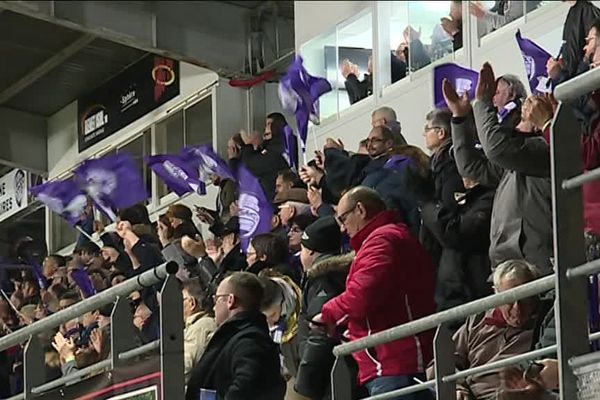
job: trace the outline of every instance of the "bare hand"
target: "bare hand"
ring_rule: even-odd
[[[523,107],[523,119],[531,123],[536,128],[539,130],[543,129],[547,122],[553,118],[553,107],[549,100],[544,96],[531,95],[525,101]]]
[[[117,234],[122,238],[126,238],[124,237],[128,234],[127,233],[132,231],[132,226],[130,222],[128,221],[119,221],[117,224],[116,228]]]
[[[562,69],[562,64],[563,64],[561,60],[557,60],[552,57],[550,57],[547,62],[546,67],[547,73],[550,78],[554,80],[558,79]]]
[[[100,329],[96,329],[94,330],[93,330],[90,336],[90,342],[93,348],[96,352],[98,355],[102,354],[103,346],[103,333]]]
[[[446,31],[450,36],[454,36],[458,31],[458,26],[457,22],[446,17],[442,18],[441,19],[441,25],[445,32]]]
[[[347,79],[350,74],[354,74],[354,64],[347,59],[346,59],[342,61],[341,69],[341,73],[344,78]]]
[[[315,168],[307,166],[303,166],[300,168],[299,175],[300,179],[309,186],[312,185],[318,185],[324,175],[323,173],[319,171]]]
[[[554,359],[546,359],[538,362],[544,366],[540,373],[540,378],[545,388],[549,390],[557,390],[559,387],[559,379],[558,364],[558,360]]]
[[[318,189],[313,186],[309,186],[308,188],[307,195],[311,209],[315,215],[317,215],[317,211],[321,206],[323,203],[322,198],[322,194],[321,189]]]
[[[480,19],[484,18],[487,13],[485,6],[478,1],[471,1],[469,5],[470,13],[477,18]]]
[[[325,159],[324,155],[322,151],[318,150],[319,151],[315,151],[315,162],[316,166],[322,170],[326,169],[325,168],[324,163],[325,163]]]
[[[443,84],[443,91],[444,97],[448,106],[454,117],[465,117],[471,113],[471,105],[466,92],[460,97],[450,82],[446,79],[444,79]]]
[[[339,139],[335,140],[331,138],[327,138],[324,147],[324,149],[328,149],[333,148],[340,150],[344,150],[344,145],[341,139]]]
[[[76,347],[74,342],[72,338],[66,339],[60,331],[55,336],[52,345],[59,354],[61,359],[65,360],[67,358],[74,357],[75,353],[75,349]]]
[[[418,31],[413,28],[411,25],[407,26],[403,32],[403,36],[406,43],[410,43],[410,42],[415,40],[419,40],[421,35],[421,28],[420,26]]]
[[[483,66],[480,72],[478,83],[476,91],[476,98],[479,100],[491,100],[495,94],[496,88],[496,82],[493,70],[490,64],[487,61]]]
[[[237,201],[236,201],[232,203],[231,203],[229,207],[230,215],[231,217],[236,216],[238,216],[239,210]]]
[[[207,254],[205,245],[202,239],[197,236],[195,240],[187,236],[183,236],[181,240],[182,249],[188,254],[193,257],[198,258],[205,257]]]

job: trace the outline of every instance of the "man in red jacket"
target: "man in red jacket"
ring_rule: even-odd
[[[375,191],[367,187],[359,186],[348,191],[341,199],[337,208],[336,219],[342,230],[350,236],[352,248],[357,252],[350,270],[345,291],[325,304],[320,315],[316,316],[312,321],[324,324],[330,333],[341,325],[347,326],[350,339],[355,340],[420,318],[435,312],[434,293],[434,273],[431,259],[423,247],[410,233],[409,229],[395,212],[386,210],[385,203]],[[433,332],[429,331],[352,354],[359,365],[359,383],[366,386],[371,395],[385,393],[414,384],[413,378],[424,379],[425,366],[432,356]],[[430,399],[430,393],[426,391],[396,398],[400,400]]]

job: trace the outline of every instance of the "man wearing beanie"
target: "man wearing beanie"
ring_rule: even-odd
[[[340,255],[342,236],[338,225],[333,217],[322,217],[310,225],[304,231],[301,242],[301,260],[305,274],[303,282],[303,300],[298,332],[299,342],[299,352],[301,360],[296,379],[296,391],[304,396],[314,400],[328,398],[330,383],[330,373],[334,360],[332,350],[337,341],[328,337],[324,334],[310,331],[309,324],[313,317],[321,313],[322,306],[328,301],[344,292],[346,279],[354,253]]]

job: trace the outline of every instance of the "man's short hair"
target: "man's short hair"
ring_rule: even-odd
[[[286,169],[278,172],[278,176],[279,176],[286,182],[294,183],[297,179],[297,177],[295,173],[290,169]]]
[[[441,128],[445,130],[447,139],[451,137],[451,126],[452,112],[447,109],[434,109],[427,114],[425,119],[433,126]]]
[[[524,260],[518,259],[508,260],[498,265],[494,271],[493,276],[493,283],[496,290],[500,287],[502,280],[506,278],[520,279],[529,282],[535,280],[540,276],[540,272],[538,268]]]
[[[87,241],[78,247],[74,252],[76,254],[80,254],[84,253],[89,254],[95,256],[100,255],[101,251],[100,247],[93,242],[91,241]]]
[[[380,114],[387,122],[391,121],[395,121],[397,120],[397,116],[395,110],[390,107],[384,106],[379,108],[372,112],[372,117],[376,114]]]
[[[351,189],[345,194],[351,204],[351,207],[355,207],[357,203],[361,203],[365,208],[369,217],[374,216],[387,209],[386,204],[377,191],[365,186],[358,186]]]
[[[66,265],[67,262],[65,257],[57,254],[52,254],[48,256],[48,258],[53,260],[57,265],[59,267],[67,266]]]
[[[252,273],[246,272],[235,272],[227,278],[229,287],[231,292],[235,297],[240,307],[247,311],[259,311],[263,296],[263,287],[258,277]]]
[[[265,256],[266,258],[265,262],[273,266],[279,264],[286,262],[288,255],[288,246],[286,240],[280,236],[272,233],[263,234],[257,235],[252,239],[251,243],[255,251],[258,258]]]
[[[194,278],[187,281],[183,282],[182,286],[182,290],[185,290],[189,295],[195,299],[200,309],[204,309],[206,305],[206,293],[199,281],[198,278]]]
[[[81,298],[79,294],[77,292],[73,291],[68,291],[64,293],[59,297],[59,301],[66,300],[71,300],[75,302],[77,302],[81,300]]]
[[[527,97],[527,93],[525,87],[521,81],[516,75],[510,74],[506,74],[497,78],[496,84],[501,81],[505,82],[508,86],[510,92],[512,96],[516,99],[524,99]]]
[[[391,130],[387,126],[383,125],[372,128],[373,131],[379,131],[381,134],[383,140],[386,141],[390,140],[394,141],[394,136]]]

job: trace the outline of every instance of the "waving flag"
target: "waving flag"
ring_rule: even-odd
[[[240,229],[240,238],[242,250],[245,254],[252,238],[256,235],[271,232],[271,222],[273,215],[273,209],[271,203],[267,198],[259,181],[244,165],[240,165],[238,172],[239,191],[238,206],[238,213]]]
[[[298,56],[289,68],[286,75],[280,80],[279,87],[279,95],[282,106],[286,111],[294,113],[296,117],[298,126],[299,134],[302,144],[302,150],[305,154],[308,129],[308,124],[309,120],[318,123],[318,99],[324,94],[332,90],[330,83],[325,78],[310,76],[303,65],[302,57]]]
[[[552,89],[549,84],[549,79],[546,68],[546,64],[551,55],[538,45],[529,39],[523,38],[519,30],[516,31],[516,39],[522,55],[531,91],[533,94],[548,93],[552,91]]]
[[[86,270],[82,268],[77,268],[79,269],[74,269],[71,273],[71,277],[78,287],[80,288],[84,298],[90,297],[96,294],[97,292],[93,284],[89,275]]]
[[[85,194],[79,187],[73,179],[57,181],[47,182],[37,186],[30,188],[31,194],[37,198],[41,202],[45,204],[48,208],[68,221],[71,225],[75,225],[79,222],[87,204],[87,198]]]
[[[293,132],[292,128],[288,125],[286,125],[283,130],[284,146],[284,153],[283,155],[290,168],[295,172],[299,171],[298,170],[298,150],[297,139]]]
[[[181,156],[188,164],[198,171],[199,180],[205,183],[209,182],[211,175],[215,175],[225,179],[236,180],[226,161],[221,158],[214,150],[211,144],[206,144],[206,145],[186,147],[182,151]]]
[[[146,157],[145,161],[148,166],[164,181],[166,185],[180,197],[186,193],[193,192],[202,195],[206,194],[206,188],[204,183],[199,180],[197,170],[191,166],[179,155],[156,155]]]
[[[437,108],[447,108],[442,89],[444,79],[448,79],[450,83],[454,86],[460,97],[466,92],[471,101],[474,97],[479,75],[476,71],[451,63],[434,66],[434,106]]]
[[[113,221],[117,220],[113,210],[126,208],[146,200],[148,196],[142,177],[131,155],[124,153],[105,156],[101,158],[88,160],[83,163],[75,172],[76,180],[98,208]]]

